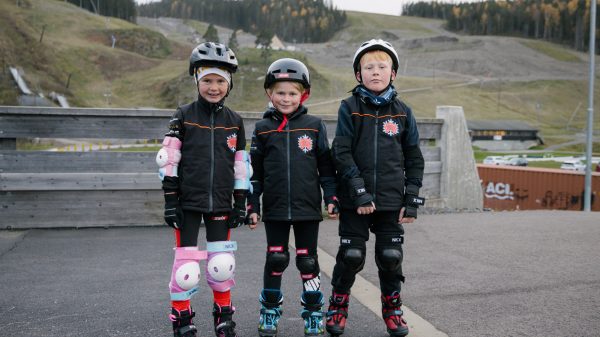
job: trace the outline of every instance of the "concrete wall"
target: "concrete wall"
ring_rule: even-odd
[[[443,120],[442,135],[440,144],[441,152],[442,171],[440,193],[445,207],[461,209],[481,209],[483,206],[483,195],[479,181],[479,177],[476,166],[463,108],[459,106],[438,106],[436,112],[436,117]]]
[[[19,228],[154,225],[162,224],[162,195],[154,161],[155,152],[74,152],[16,151],[15,138],[93,138],[101,140],[112,139],[162,139],[172,110],[126,109],[78,109],[0,106],[0,208],[2,212],[0,228]],[[421,195],[427,199],[426,208],[481,208],[473,199],[481,198],[481,189],[464,189],[480,185],[477,175],[464,175],[474,164],[462,110],[460,114],[442,109],[440,115],[444,119],[418,119],[422,151],[426,161]],[[246,128],[246,137],[250,138],[255,122],[262,117],[262,113],[242,112]],[[335,134],[336,116],[322,116],[331,140]]]

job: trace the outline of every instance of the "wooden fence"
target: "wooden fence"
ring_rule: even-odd
[[[93,151],[79,152],[21,151],[16,149],[16,139],[27,138],[42,138],[93,139],[99,142],[140,139],[163,139],[172,111],[168,110],[13,107],[0,106],[0,228],[39,228],[156,225],[162,224],[163,201],[155,160],[155,152]],[[422,148],[426,161],[423,193],[430,207],[440,204],[440,180],[442,168],[439,143],[443,121],[438,119],[418,120]],[[246,129],[246,138],[250,139],[255,123],[261,118],[262,113],[242,112]],[[330,141],[335,133],[336,116],[322,116],[327,127]]]

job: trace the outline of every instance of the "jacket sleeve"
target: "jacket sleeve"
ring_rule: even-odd
[[[419,134],[415,117],[410,108],[406,107],[407,115],[407,129],[403,136],[402,146],[405,160],[404,164],[406,177],[405,182],[405,186],[413,185],[418,188],[422,187],[422,182],[424,171],[424,160],[419,143]]]
[[[360,177],[360,173],[352,155],[352,145],[354,134],[354,128],[349,109],[346,103],[342,102],[339,109],[336,133],[332,146],[332,151],[335,168],[343,180],[347,180]]]
[[[327,205],[335,195],[336,187],[335,171],[332,158],[327,135],[327,131],[324,122],[321,122],[318,133],[317,160],[317,165],[319,176],[320,185],[323,191],[323,199]]]
[[[245,150],[246,146],[246,137],[244,123],[242,118],[241,117],[239,123],[238,127],[239,127],[237,134],[237,138],[236,151]]]
[[[263,191],[264,171],[264,147],[257,136],[257,130],[255,129],[252,136],[250,151],[250,155],[253,172],[251,179],[253,192],[248,195],[248,204],[252,213],[256,213],[260,214],[260,197]]]

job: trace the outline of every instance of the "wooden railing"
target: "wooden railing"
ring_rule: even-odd
[[[79,152],[23,151],[16,149],[16,139],[44,138],[91,139],[106,141],[141,139],[163,139],[172,110],[13,107],[0,106],[0,228],[37,228],[111,226],[157,225],[162,223],[163,203],[154,152],[91,151]],[[429,207],[439,204],[441,171],[442,167],[439,144],[443,121],[436,119],[420,119],[418,123],[423,151],[426,161],[423,194],[428,200]],[[250,112],[241,112],[245,124],[246,138],[250,139],[255,123],[262,117],[262,113]],[[330,142],[335,134],[336,116],[321,116],[326,124]]]

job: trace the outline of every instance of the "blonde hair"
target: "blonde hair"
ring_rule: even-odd
[[[387,53],[383,51],[379,50],[375,50],[366,53],[361,57],[360,61],[360,65],[362,68],[362,64],[366,62],[373,61],[388,61],[391,66],[393,63],[391,56]]]
[[[299,94],[304,94],[305,90],[304,86],[300,83],[295,81],[285,81],[291,83],[294,87],[296,89],[301,93]],[[279,82],[280,83],[284,81],[277,81],[278,82],[274,82],[271,86],[266,89],[269,96],[272,94]]]

